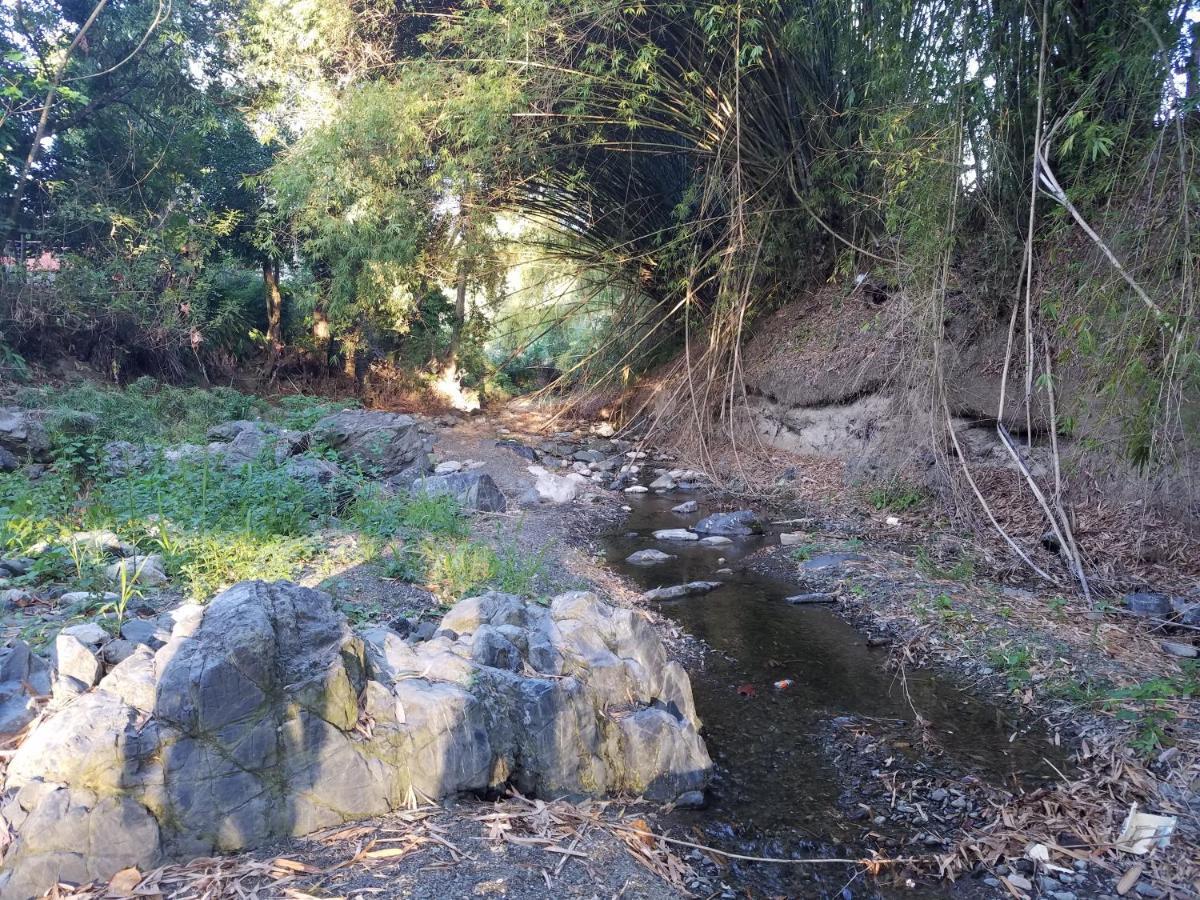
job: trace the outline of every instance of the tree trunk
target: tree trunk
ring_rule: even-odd
[[[466,317],[466,302],[468,271],[466,259],[462,259],[459,263],[457,277],[455,308],[450,341],[444,364],[444,368],[448,369],[456,366],[461,336]]]
[[[265,259],[262,266],[267,312],[267,369],[272,375],[279,363],[283,349],[282,330],[282,297],[279,287],[279,264]]]

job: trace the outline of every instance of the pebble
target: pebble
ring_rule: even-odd
[[[1050,891],[1049,896],[1054,900],[1076,900],[1076,894],[1069,891]]]
[[[942,802],[948,797],[948,791],[942,787],[932,792],[930,796],[930,799],[935,802]]]
[[[1033,889],[1033,883],[1023,876],[1016,873],[1009,873],[1006,877],[1011,886],[1019,890],[1030,891]]]
[[[648,487],[641,485],[634,485],[624,489],[626,494],[643,494],[648,492]]]
[[[1140,896],[1152,898],[1157,898],[1165,896],[1165,892],[1152,884],[1143,881],[1138,883],[1134,890]]]

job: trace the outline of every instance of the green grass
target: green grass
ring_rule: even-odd
[[[975,575],[975,564],[973,559],[965,554],[961,554],[948,566],[944,566],[937,561],[925,547],[919,547],[916,552],[916,567],[918,572],[931,579],[938,580],[950,580],[963,582],[970,581]]]

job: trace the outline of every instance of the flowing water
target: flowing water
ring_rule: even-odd
[[[735,538],[732,546],[711,548],[692,543],[655,541],[654,529],[687,527],[705,513],[683,517],[669,511],[681,498],[647,496],[630,501],[635,507],[622,528],[604,540],[609,565],[646,589],[698,580],[722,581],[722,586],[711,593],[657,604],[661,612],[712,649],[690,672],[698,712],[704,723],[706,742],[718,769],[706,810],[676,814],[676,822],[723,847],[757,855],[792,856],[840,848],[853,854],[864,825],[846,818],[855,804],[838,801],[846,790],[846,776],[828,748],[831,725],[842,717],[898,724],[915,721],[914,710],[927,721],[942,754],[937,767],[974,774],[993,783],[1034,785],[1053,776],[1045,735],[1012,736],[1017,730],[1006,714],[966,692],[953,677],[932,671],[908,672],[903,681],[885,668],[887,651],[868,647],[864,635],[823,605],[789,605],[783,598],[805,591],[805,587],[746,571],[738,563],[773,537]],[[777,870],[760,886],[762,896],[781,891],[788,896],[840,896],[845,877]],[[677,556],[666,563],[644,567],[625,563],[627,555],[650,546]],[[715,575],[723,556],[735,574]],[[777,690],[773,683],[786,678],[793,684]],[[923,897],[936,891],[918,888]]]

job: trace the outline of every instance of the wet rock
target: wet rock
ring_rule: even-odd
[[[641,794],[654,801],[689,804],[704,790],[710,771],[686,674],[665,652],[649,621],[632,610],[613,608],[585,591],[557,596],[548,607],[495,593],[461,601],[446,615],[435,638],[411,645],[386,628],[355,634],[325,594],[286,583],[245,582],[203,605],[174,610],[172,635],[158,653],[139,645],[93,688],[71,700],[33,730],[9,762],[0,814],[14,838],[6,853],[0,896],[37,895],[60,879],[105,881],[119,868],[232,851],[402,808],[413,795],[435,799],[461,791],[484,791],[510,784],[530,796]],[[628,711],[621,718],[604,713],[618,703]]]
[[[1171,614],[1172,609],[1169,597],[1163,594],[1147,592],[1134,592],[1126,595],[1124,599],[1126,605],[1130,612],[1136,615],[1150,617],[1163,617]]]
[[[672,512],[679,515],[689,515],[698,512],[698,501],[690,500],[682,503],[672,508]]]
[[[653,589],[646,592],[642,595],[644,600],[655,601],[664,601],[706,594],[722,586],[722,582],[710,581],[694,581],[687,583]]]
[[[806,593],[789,596],[786,598],[786,602],[792,605],[802,605],[828,603],[836,602],[837,596],[834,594],[822,592],[816,592],[812,593]]]
[[[654,479],[649,485],[649,489],[657,491],[672,491],[676,486],[676,481],[668,474],[664,474]]]
[[[323,418],[317,422],[312,431],[313,444],[332,449],[344,461],[351,462],[380,477],[388,478],[416,468],[418,476],[429,471],[428,453],[431,445],[430,440],[422,431],[416,419],[407,415],[393,413],[359,410],[345,410]]]
[[[653,532],[654,539],[665,541],[688,542],[698,541],[701,538],[694,532],[687,529],[661,529]]]
[[[656,549],[645,549],[634,553],[626,558],[626,562],[633,565],[645,566],[659,564],[667,561],[676,557],[670,554],[665,553]]]
[[[51,692],[51,666],[35,654],[26,642],[15,638],[10,646],[0,651],[0,738],[7,738],[21,731],[35,717],[40,700],[49,696]]]
[[[162,556],[158,554],[141,556],[131,556],[106,567],[105,576],[114,583],[120,583],[123,576],[131,583],[142,585],[157,586],[167,583],[167,577]]]
[[[13,407],[0,407],[0,447],[16,457],[26,457],[44,460],[50,448],[49,437],[44,427],[35,415],[28,411]]]
[[[707,536],[700,540],[701,545],[708,547],[722,547],[732,545],[733,541],[729,538],[724,536]]]
[[[645,485],[635,484],[624,489],[624,493],[629,494],[642,494],[647,493],[649,489]]]
[[[713,514],[701,520],[693,526],[694,530],[703,534],[723,536],[742,536],[762,533],[763,529],[761,521],[753,511],[747,510],[740,510],[732,512]]]
[[[507,500],[490,475],[480,472],[465,472],[461,473],[437,475],[418,479],[411,489],[413,494],[439,495],[446,494],[452,496],[464,509],[490,512],[503,512],[507,507]]]

